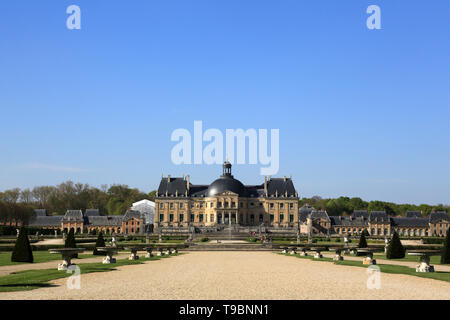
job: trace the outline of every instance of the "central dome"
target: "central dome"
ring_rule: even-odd
[[[206,196],[208,197],[212,197],[223,192],[228,191],[235,193],[242,197],[246,197],[248,195],[246,189],[242,183],[231,175],[231,167],[232,167],[231,163],[227,160],[223,165],[223,175],[218,179],[213,182],[208,188]]]
[[[231,177],[221,177],[213,182],[209,187],[207,191],[207,197],[212,197],[216,195],[226,191],[230,191],[237,194],[242,197],[246,197],[247,195],[247,191],[243,184],[238,180],[235,179]]]

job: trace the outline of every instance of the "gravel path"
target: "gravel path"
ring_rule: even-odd
[[[144,264],[118,267],[116,271],[81,275],[81,290],[67,290],[65,278],[52,282],[55,286],[26,292],[0,293],[0,299],[159,299],[304,299],[450,299],[450,283],[405,275],[381,274],[381,289],[368,289],[366,284],[368,277],[366,269],[348,266],[340,266],[329,263],[284,256],[269,252],[191,252],[180,256],[148,262]]]

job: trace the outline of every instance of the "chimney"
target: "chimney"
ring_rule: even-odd
[[[285,175],[283,178],[285,183],[287,179],[287,178]]]
[[[168,181],[170,184],[171,180],[171,175],[169,173],[168,177]]]
[[[264,179],[264,192],[266,197],[268,197],[267,181],[267,176],[265,176]]]
[[[190,189],[190,177],[188,174],[186,177],[187,190],[189,191]]]

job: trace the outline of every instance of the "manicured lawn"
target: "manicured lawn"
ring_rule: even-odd
[[[31,290],[43,287],[51,286],[48,282],[53,280],[68,277],[72,274],[65,271],[58,271],[55,267],[54,269],[32,270],[23,271],[0,277],[0,292],[7,292]],[[128,265],[141,264],[146,261],[152,261],[179,255],[181,253],[168,256],[147,258],[142,257],[138,260],[131,260],[125,259],[117,260],[117,263],[113,264],[91,263],[83,264],[79,264],[81,275],[96,272],[105,272],[114,270],[118,267]]]
[[[420,262],[420,258],[417,256],[411,256],[406,253],[405,258],[399,259],[391,259],[389,260],[396,261],[410,261],[419,263]],[[440,264],[440,262],[441,256],[431,256],[430,259],[430,263],[433,264]],[[375,253],[374,256],[375,259],[387,259],[385,254],[379,254]]]
[[[376,264],[380,268],[380,272],[396,274],[402,274],[432,279],[450,282],[450,272],[440,272],[426,273],[416,272],[414,268],[403,266],[392,265],[386,264]],[[337,265],[342,265],[358,267],[366,268],[370,265],[363,265],[362,262],[363,257],[361,257],[361,261],[353,261],[349,260],[339,261],[335,261],[331,258],[314,259],[312,255],[304,257],[298,254],[296,255],[284,254],[287,256],[295,257],[303,259],[308,259],[319,262],[329,262],[333,263]]]
[[[33,251],[34,263],[39,263],[57,260],[62,260],[61,255],[57,254],[52,254],[47,251]],[[25,263],[17,262],[11,262],[11,258],[12,252],[1,252],[0,255],[0,266],[16,265],[20,264],[24,264]],[[91,252],[88,254],[79,254],[79,259],[96,257],[91,254],[93,252],[90,250],[85,252]]]

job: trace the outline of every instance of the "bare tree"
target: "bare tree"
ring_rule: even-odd
[[[39,204],[40,208],[45,208],[51,196],[55,191],[55,187],[49,186],[37,186],[39,187],[34,187],[32,191],[32,194],[34,198]]]
[[[30,204],[34,202],[34,199],[32,191],[29,189],[25,189],[21,191],[20,196],[20,201],[26,204]]]
[[[13,188],[15,189],[6,190],[4,193],[4,200],[9,203],[12,204],[13,204],[17,203],[20,197],[21,192],[20,188]]]

